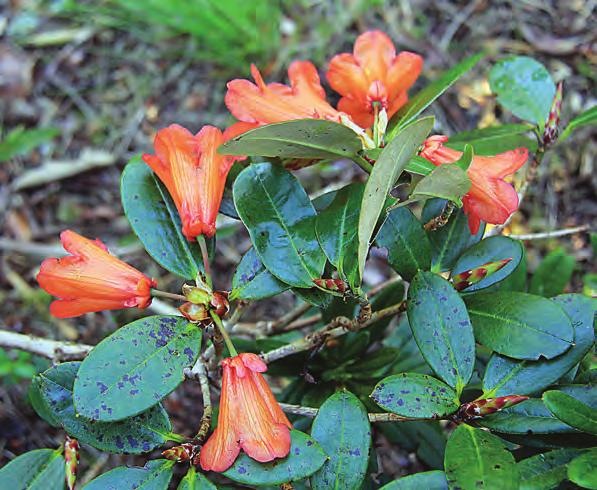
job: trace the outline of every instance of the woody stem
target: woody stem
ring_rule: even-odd
[[[207,284],[211,289],[212,285],[212,282],[209,258],[206,241],[204,235],[197,236],[197,241],[201,250],[204,268],[205,277]]]
[[[151,295],[154,297],[159,297],[180,301],[186,302],[187,300],[185,296],[177,294],[167,292],[155,289],[151,289]]]
[[[231,356],[237,356],[238,354],[226,330],[220,317],[212,310],[210,314],[218,328],[220,333],[222,336]]]

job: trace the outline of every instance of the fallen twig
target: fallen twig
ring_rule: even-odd
[[[591,226],[587,224],[580,226],[544,232],[530,234],[512,235],[508,235],[511,239],[524,240],[526,241],[531,240],[545,239],[564,236],[591,230]]]

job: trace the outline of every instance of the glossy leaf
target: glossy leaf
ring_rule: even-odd
[[[378,405],[386,410],[404,417],[425,418],[438,418],[455,412],[460,406],[456,392],[446,384],[430,376],[414,373],[402,373],[382,379],[373,390],[371,397]]]
[[[524,293],[499,291],[489,294],[478,294],[465,297],[467,308],[474,328],[477,341],[497,352],[515,359],[534,360],[541,358],[551,359],[569,350],[574,342],[574,331],[569,318],[560,306],[544,298]]]
[[[558,139],[561,141],[565,140],[576,128],[588,125],[597,125],[597,106],[593,106],[577,116],[570,121]]]
[[[291,446],[289,454],[286,458],[279,459],[269,463],[260,463],[250,458],[244,452],[238,457],[233,466],[222,474],[236,482],[251,485],[278,485],[282,483],[296,481],[308,477],[321,468],[327,457],[317,442],[309,436],[296,430],[291,430]]]
[[[459,395],[470,379],[475,361],[475,340],[471,323],[464,302],[448,281],[431,272],[419,272],[412,281],[408,292],[407,315],[412,332],[424,358],[438,376],[455,389]]]
[[[551,360],[529,361],[516,361],[507,357],[494,354],[488,362],[483,380],[484,398],[488,397],[503,396],[514,393],[524,395],[539,391],[555,382],[582,360],[593,344],[594,338],[593,320],[594,316],[593,307],[590,299],[578,294],[567,294],[558,296],[552,300],[562,308],[569,318],[574,329],[574,345],[563,354]]]
[[[575,257],[566,253],[561,247],[554,250],[544,257],[532,276],[529,287],[529,292],[546,297],[551,297],[562,293],[571,279],[576,263]]]
[[[60,421],[66,432],[80,442],[88,444],[96,448],[107,452],[137,454],[148,452],[165,443],[171,430],[170,422],[164,409],[159,404],[141,414],[118,422],[97,422],[86,419],[76,414],[74,409],[72,397],[73,387],[80,362],[69,362],[60,364],[49,369],[37,377],[37,382],[45,405],[54,418]]]
[[[519,471],[513,456],[506,448],[499,438],[485,431],[462,424],[456,428],[448,440],[445,456],[445,470],[448,482],[450,488],[466,490],[476,490],[480,488],[486,488],[494,490],[511,490],[519,487]]]
[[[10,490],[61,490],[65,488],[65,463],[61,452],[50,449],[39,449],[24,453],[11,461],[0,469],[0,488]]]
[[[185,476],[180,482],[176,490],[217,490],[217,487],[206,478],[203,474],[199,473],[192,467],[191,467]]]
[[[523,257],[524,252],[523,247],[521,242],[504,236],[494,236],[485,239],[467,249],[458,259],[452,270],[451,276],[454,276],[468,270],[474,269],[490,262],[494,262],[505,259],[512,259],[504,267],[463,290],[468,293],[481,290],[489,287],[503,280],[513,273],[520,263]]]
[[[193,365],[199,353],[201,342],[201,330],[195,325],[180,317],[160,316],[151,316],[133,322],[119,329],[101,342],[91,351],[80,366],[74,386],[74,403],[77,413],[87,418],[106,422],[120,420],[140,413],[157,403],[177,387],[184,378],[183,369]]]
[[[181,222],[178,212],[168,192],[149,167],[138,158],[134,158],[126,166],[122,174],[121,183],[121,197],[124,211],[133,230],[149,254],[156,262],[169,271],[186,279],[195,279],[199,271],[203,270],[201,250],[198,245],[187,240],[182,233]]]
[[[418,147],[433,128],[434,118],[428,117],[419,120],[401,129],[396,136],[385,148],[376,162],[366,184],[359,219],[359,233],[358,259],[359,275],[362,276],[367,255],[374,231],[389,194],[399,176],[409,162]]]
[[[323,210],[319,211],[316,221],[316,229],[319,242],[329,261],[338,271],[342,279],[347,281],[353,290],[359,289],[361,281],[359,274],[357,258],[358,248],[358,223],[364,187],[361,183],[353,183],[337,191],[333,191],[334,195],[330,203]]]
[[[345,390],[336,393],[326,400],[320,408],[312,426],[311,435],[319,444],[329,458],[320,469],[310,477],[311,487],[317,490],[340,488],[348,490],[359,490],[366,474],[371,443],[371,429],[366,409],[356,396]]]
[[[471,182],[466,172],[456,164],[442,165],[437,167],[428,175],[423,178],[415,187],[410,198],[415,200],[432,198],[434,197],[448,200],[456,203],[458,207],[462,207],[462,198],[469,190],[471,186]]]
[[[535,123],[541,126],[546,122],[556,90],[555,85],[547,69],[540,63],[532,58],[524,56],[513,56],[501,60],[492,67],[489,76],[489,82],[492,91],[497,94],[497,99],[499,103],[519,118]]]
[[[386,140],[390,141],[397,135],[399,130],[411,122],[432,103],[457,81],[463,75],[475,66],[482,58],[484,54],[479,53],[463,60],[442,74],[432,82],[410,99],[408,103],[403,106],[392,119],[389,124]]]
[[[129,467],[121,466],[113,469],[99,476],[84,486],[82,490],[117,490],[132,489],[155,490],[167,490],[170,481],[172,477],[174,462],[162,459],[148,461],[144,467]]]
[[[410,281],[419,270],[427,271],[431,266],[431,244],[420,222],[408,208],[402,207],[390,210],[376,237],[376,242],[379,247],[385,247],[388,251],[388,263],[403,279]]]
[[[448,486],[445,473],[442,471],[428,471],[409,475],[402,477],[387,484],[380,488],[380,490],[448,490]]]
[[[350,158],[362,149],[362,144],[355,132],[343,125],[330,121],[319,119],[305,119],[265,125],[244,133],[228,141],[218,149],[219,153],[230,155],[243,155],[286,158],[325,159],[343,157]]]
[[[543,400],[548,409],[559,419],[565,423],[582,431],[592,434],[597,435],[597,412],[591,407],[571,396],[560,391],[553,390],[543,393]]]
[[[577,449],[570,449],[566,448],[547,452],[524,459],[517,464],[520,474],[520,490],[549,490],[557,487],[567,477],[567,466],[569,462],[582,453],[582,451]]]
[[[462,151],[467,143],[472,146],[476,155],[485,156],[491,156],[522,147],[527,148],[531,151],[535,151],[537,147],[536,139],[523,136],[532,130],[532,125],[526,124],[505,124],[507,125],[493,126],[459,133],[450,137],[447,146],[457,150]]]
[[[450,270],[464,251],[482,239],[485,229],[485,223],[481,223],[479,230],[476,235],[471,235],[468,225],[468,219],[461,209],[453,212],[446,225],[436,230],[427,232],[432,245],[432,269],[440,272]],[[447,201],[437,199],[433,199],[426,202],[422,212],[422,222],[425,223],[437,216],[441,214]]]
[[[316,213],[305,191],[296,178],[284,169],[269,163],[252,164],[240,173],[235,182],[233,191],[236,208],[249,233],[257,254],[266,268],[281,281],[296,287],[308,288],[313,286],[313,280],[322,276],[326,258],[318,242],[315,229]]]
[[[258,300],[274,296],[289,289],[290,286],[282,282],[270,273],[265,267],[261,261],[254,248],[250,248],[242,258],[234,274],[232,281],[232,290],[230,296],[230,300],[236,299],[251,300]]]
[[[597,490],[597,449],[593,449],[572,460],[567,469],[567,475],[569,480],[583,488],[594,490]]]

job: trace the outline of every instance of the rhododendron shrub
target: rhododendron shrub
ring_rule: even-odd
[[[184,128],[174,123],[156,131],[153,147],[125,167],[121,187],[123,206],[130,225],[147,252],[161,267],[178,277],[179,290],[163,291],[157,282],[110,253],[100,239],[65,230],[60,237],[68,256],[44,260],[37,277],[40,287],[56,298],[49,312],[62,318],[121,308],[147,308],[155,297],[171,302],[177,314],[146,316],[119,328],[93,347],[36,339],[55,364],[32,381],[31,401],[39,416],[65,433],[65,447],[28,452],[0,469],[0,488],[34,488],[25,482],[44,481],[47,489],[75,487],[79,448],[149,456],[144,468],[119,467],[96,477],[84,486],[88,490],[150,488],[204,489],[235,485],[325,489],[554,488],[568,478],[582,487],[594,488],[596,402],[591,356],[594,343],[594,304],[587,296],[534,285],[528,293],[524,244],[505,233],[547,150],[557,142],[563,93],[540,63],[524,57],[496,61],[488,76],[499,103],[522,120],[515,124],[482,128],[454,135],[439,134],[428,107],[481,60],[481,55],[466,59],[431,81],[421,82],[425,53],[399,52],[387,34],[373,30],[357,37],[353,52],[334,55],[326,68],[295,60],[288,68],[288,81],[266,81],[256,66],[250,67],[253,80],[229,80],[224,102],[236,120],[229,128]],[[217,242],[219,212],[236,221],[252,241],[232,274],[230,291],[221,289],[227,278],[213,274],[210,264],[220,252]],[[175,434],[161,402],[183,382],[200,384],[202,400],[184,434]],[[385,443],[418,455],[420,472],[390,482],[378,465],[376,441],[383,436]],[[333,191],[306,190],[295,168],[337,161],[356,167]],[[241,322],[246,304],[283,294],[296,297],[296,307],[282,316],[253,323]],[[372,248],[387,262],[386,280],[377,284],[363,281]],[[321,84],[320,72],[341,97],[335,108]],[[594,111],[574,118],[566,132],[594,121]],[[176,466],[185,467],[181,483],[173,482]]]

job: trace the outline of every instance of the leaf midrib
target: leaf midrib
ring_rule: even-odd
[[[293,140],[282,137],[271,137],[260,136],[256,137],[250,136],[252,137],[245,137],[243,142],[271,142],[273,141],[278,143],[297,146],[300,146],[314,150],[327,154],[342,156],[351,156],[355,155],[355,152],[346,151],[346,152],[339,149],[312,144],[302,141]],[[231,142],[230,146],[238,142]],[[237,143],[242,143],[242,140]]]

